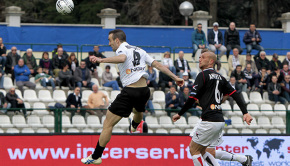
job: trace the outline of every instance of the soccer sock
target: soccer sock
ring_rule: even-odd
[[[99,144],[99,140],[97,144],[97,145],[93,154],[92,153],[92,157],[93,159],[97,159],[102,156],[103,152],[105,148],[106,147],[101,147]]]
[[[132,126],[135,130],[137,128],[140,123],[136,123],[133,119],[132,122]]]
[[[203,156],[203,159],[207,162],[209,166],[219,166],[219,164],[215,159],[210,153],[206,152]]]
[[[195,166],[204,166],[205,164],[204,165],[204,160],[201,154],[197,154],[199,155],[193,155],[192,158],[194,165]]]
[[[217,159],[229,161],[237,161],[241,163],[243,163],[247,160],[246,156],[242,156],[238,155],[225,151],[220,150],[216,150],[215,154],[216,152],[215,158]]]

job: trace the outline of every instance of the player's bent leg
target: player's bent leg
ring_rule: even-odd
[[[130,127],[130,131],[131,133],[135,132],[138,126],[141,122],[143,117],[143,113],[142,112],[138,112],[134,109],[136,108],[133,109],[134,114],[132,122]]]
[[[226,151],[220,150],[216,150],[215,153],[215,158],[220,160],[231,161],[236,161],[240,162],[243,166],[251,166],[252,164],[252,160],[253,160],[252,156],[246,155],[247,156],[241,155],[239,155],[231,153]],[[213,149],[215,148],[210,148]]]
[[[195,166],[201,166],[205,165],[204,159],[203,159],[202,155],[205,153],[206,147],[198,144],[192,141],[191,140],[189,147],[190,147],[190,151],[194,165]]]

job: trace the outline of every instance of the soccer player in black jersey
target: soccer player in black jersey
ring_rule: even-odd
[[[211,165],[215,166],[219,165],[215,159],[210,153],[206,152],[206,148],[209,146],[216,146],[222,144],[222,131],[224,127],[224,120],[221,108],[221,104],[223,99],[223,95],[228,95],[232,97],[237,103],[241,110],[243,114],[243,119],[249,126],[253,117],[248,113],[246,108],[240,95],[236,93],[236,90],[232,88],[225,78],[215,71],[214,72],[213,66],[216,60],[216,55],[211,52],[205,52],[200,55],[199,61],[199,66],[202,71],[198,75],[196,79],[192,90],[190,96],[183,107],[179,113],[173,116],[173,122],[177,121],[197,100],[199,102],[202,108],[202,113],[201,117],[202,121],[195,127],[190,135],[192,138],[190,145],[190,152],[192,156],[193,162],[195,166],[201,166],[205,165],[204,160]]]

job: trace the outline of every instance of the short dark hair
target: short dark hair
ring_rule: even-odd
[[[62,65],[63,68],[68,65],[66,62],[63,62]]]
[[[81,60],[81,64],[83,61],[86,65],[86,61],[85,60]]]
[[[280,69],[277,65],[274,69],[274,71],[280,70]]]
[[[202,25],[201,23],[198,23],[197,26],[199,25],[203,26]]]
[[[266,67],[262,67],[261,70],[265,69],[266,70],[267,70]]]
[[[242,65],[237,65],[236,68],[239,67],[243,68],[242,67]]]
[[[230,79],[233,78],[237,79],[233,76],[231,76]]]
[[[110,69],[111,68],[110,65],[108,65],[104,68],[106,69]]]
[[[112,34],[114,35],[112,36],[114,40],[117,38],[121,41],[119,42],[126,42],[126,35],[123,30],[117,29],[111,31],[110,30],[109,35]]]
[[[88,56],[93,55],[94,55],[94,52],[90,51],[88,54],[90,55]]]
[[[247,53],[246,56],[253,56],[249,53]]]

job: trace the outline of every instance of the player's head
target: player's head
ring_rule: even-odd
[[[212,52],[211,51],[207,51],[207,52],[202,53],[199,58],[199,66],[201,70],[203,70],[209,68],[213,68],[214,65],[217,59],[216,55]]]
[[[271,79],[273,83],[277,83],[277,76],[273,75]]]
[[[96,93],[98,92],[98,87],[95,83],[92,87],[93,92]]]
[[[120,43],[126,42],[126,34],[124,33],[125,32],[119,29],[115,29],[117,30],[110,31],[109,34],[108,41],[109,39],[109,44],[112,48],[113,51],[116,51],[119,47],[122,44]]]

